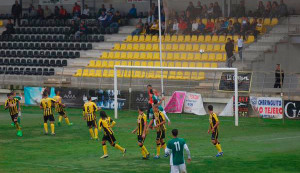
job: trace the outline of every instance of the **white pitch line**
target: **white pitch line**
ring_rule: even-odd
[[[293,136],[289,137],[275,138],[270,139],[258,140],[259,141],[269,141],[278,140],[289,139],[300,138],[300,136]]]

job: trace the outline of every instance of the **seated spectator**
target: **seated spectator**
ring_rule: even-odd
[[[259,1],[258,7],[256,12],[256,16],[258,17],[262,17],[265,11],[265,8],[262,1]]]
[[[237,18],[235,18],[234,21],[233,26],[234,34],[240,34],[241,30],[241,23],[239,23]]]
[[[139,34],[143,31],[144,25],[141,18],[140,18],[136,26],[136,28],[131,34],[132,36],[137,35],[141,35]]]
[[[207,18],[213,18],[213,7],[214,7],[213,3],[210,3],[210,4],[207,10]]]
[[[81,17],[83,19],[87,19],[89,17],[90,13],[90,11],[87,4],[85,4]]]
[[[278,8],[280,18],[281,17],[283,17],[288,15],[288,9],[286,4],[285,4],[283,0],[280,0],[280,4]]]
[[[213,14],[214,18],[218,18],[222,16],[222,11],[218,3],[219,2],[215,2],[213,6]]]
[[[108,13],[111,15],[111,19],[109,23],[111,24],[109,24],[110,30],[110,32],[113,33],[118,30],[119,26],[119,22],[118,17],[117,17],[111,12]]]
[[[227,26],[224,20],[221,20],[220,25],[220,31],[217,33],[221,35],[223,34],[227,34],[228,30],[227,31],[228,25]]]
[[[227,34],[232,35],[234,35],[235,31],[234,33],[234,26],[232,20],[230,20],[227,28]]]
[[[226,16],[224,19],[224,23],[227,28],[229,24],[228,18]]]
[[[164,20],[161,24],[161,35],[164,35],[166,30],[166,24]]]
[[[60,19],[66,19],[67,17],[67,13],[66,8],[65,10],[63,6],[61,6],[60,9],[59,13]]]
[[[101,7],[98,11],[98,16],[100,17],[103,13],[104,12],[105,14],[107,10],[106,9],[104,4],[103,3]]]
[[[147,23],[150,25],[154,23],[155,22],[155,18],[152,12],[150,11],[148,16],[147,19]]]
[[[208,19],[207,24],[205,30],[206,33],[212,33],[214,29],[215,26],[213,21],[211,20],[213,19]]]
[[[204,25],[201,19],[199,19],[198,22],[198,30],[199,34],[204,34],[205,32],[205,26],[206,28],[205,23]]]
[[[3,31],[2,35],[10,35],[15,33],[14,24],[13,25],[11,19],[8,19],[7,23],[5,27],[7,28],[5,29],[7,30]]]
[[[60,10],[58,6],[55,6],[54,13],[54,18],[57,19],[60,17]]]
[[[43,19],[44,17],[44,11],[41,6],[42,5],[38,5],[37,14],[37,18],[39,19]]]
[[[48,6],[46,4],[44,12],[44,17],[45,19],[49,19],[52,18],[52,13]]]
[[[186,21],[181,18],[180,18],[178,26],[179,28],[179,34],[188,34],[186,33],[187,31],[188,26]]]
[[[105,12],[103,10],[102,13],[98,19],[100,24],[100,26],[105,27],[103,25],[106,21],[107,20],[107,16]]]
[[[257,20],[255,17],[254,19],[250,25],[250,30],[246,33],[251,34],[253,34],[256,40],[258,33],[259,35],[259,30],[258,32],[256,28],[258,23],[257,24]]]
[[[104,28],[109,27],[112,22],[113,16],[113,14],[109,12],[107,12],[106,17],[107,15],[106,19],[102,24],[102,25]]]
[[[221,31],[221,25],[222,23],[218,20],[220,19],[216,19],[214,25],[213,34],[219,34]]]
[[[258,32],[259,33],[263,33],[263,26],[264,28],[263,24],[263,20],[260,18],[258,21],[257,26],[256,24],[256,29]]]
[[[246,9],[245,8],[245,4],[243,0],[241,0],[239,5],[237,6],[236,13],[236,17],[244,17],[245,15]]]
[[[122,21],[121,23],[122,17],[119,11],[116,11],[115,15],[114,16],[115,19],[113,20],[116,20],[119,25],[122,25]]]
[[[84,20],[81,20],[80,26],[79,27],[79,31],[76,32],[75,35],[77,37],[84,35],[87,35],[88,33],[88,29],[86,25]]]
[[[155,20],[155,21],[150,28],[150,33],[153,35],[155,35],[159,33],[159,25],[158,20]]]
[[[113,14],[115,13],[115,9],[113,7],[111,3],[107,12],[109,12]]]
[[[199,28],[199,26],[197,21],[195,20],[193,20],[192,24],[191,33],[193,34],[197,34],[195,35],[199,34],[198,26]]]
[[[173,23],[172,30],[171,29],[171,34],[178,34],[179,30],[179,22],[178,24],[177,19],[175,19]]]
[[[193,16],[197,18],[198,17],[203,17],[201,16],[203,7],[202,6],[200,0],[199,2],[198,0],[197,5],[194,10],[195,15]]]
[[[249,22],[248,18],[244,17],[242,22],[241,29],[241,34],[243,35],[243,39],[246,40],[246,36],[249,32],[251,30],[250,26],[250,22]]]
[[[150,34],[150,25],[147,23],[145,23],[143,30],[141,34],[148,35]]]
[[[134,3],[133,5],[132,3],[132,8],[130,9],[128,14],[127,17],[130,18],[136,18],[137,16],[137,10]]]
[[[78,30],[79,32],[79,27],[78,26],[73,19],[71,22],[71,24],[69,28],[69,35],[75,34]]]
[[[81,7],[76,3],[75,3],[72,11],[73,17],[76,18],[80,16],[81,14]]]

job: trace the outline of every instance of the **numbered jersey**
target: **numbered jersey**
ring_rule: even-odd
[[[84,114],[86,117],[87,121],[94,121],[96,119],[96,115],[95,112],[97,111],[97,107],[95,103],[90,101],[86,103],[85,102],[83,109]]]
[[[53,115],[52,108],[52,107],[55,102],[55,100],[51,98],[44,98],[42,99],[40,104],[44,111],[44,116],[46,116]]]
[[[156,125],[161,123],[161,122],[165,121],[165,116],[163,112],[159,111],[155,113],[154,111],[154,115],[153,118],[156,124]],[[165,124],[163,124],[157,128],[157,131],[162,131],[166,130]]]
[[[114,121],[109,117],[108,117],[104,119],[101,118],[99,121],[99,127],[102,128],[103,128],[104,134],[107,135],[112,135],[113,133],[113,129],[112,131],[111,125]]]
[[[143,113],[141,114],[139,114],[137,121],[138,125],[138,129],[137,133],[138,135],[142,135],[144,130],[146,127],[145,126],[145,122],[147,122],[147,116]]]
[[[184,164],[184,153],[183,151],[186,145],[185,140],[182,138],[174,138],[168,142],[167,147],[170,151],[171,149],[170,161],[170,165],[177,165]]]

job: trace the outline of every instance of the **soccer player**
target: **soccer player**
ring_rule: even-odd
[[[23,136],[21,128],[17,120],[18,119],[19,107],[18,109],[19,101],[19,100],[13,97],[14,96],[10,93],[8,94],[7,95],[8,99],[6,101],[4,106],[6,111],[6,109],[9,109],[10,114],[11,118],[14,123],[16,128],[17,128],[17,136]]]
[[[153,100],[153,104],[158,106],[158,108],[164,115],[168,122],[168,125],[171,125],[171,122],[166,113],[164,109],[161,105],[162,101],[157,102],[159,101],[157,100]],[[151,108],[149,112],[149,118],[152,119],[153,117],[153,108]],[[154,123],[155,125],[155,122]]]
[[[183,138],[178,138],[178,131],[177,129],[173,129],[172,132],[173,139],[172,139],[169,141],[168,142],[167,147],[164,152],[171,156],[170,157],[171,173],[186,173],[186,165],[185,165],[183,149],[185,149],[188,155],[188,162],[192,161],[191,160],[190,152],[188,147]]]
[[[116,122],[111,119],[111,118],[107,116],[105,111],[100,111],[100,118],[98,126],[99,128],[99,132],[103,127],[104,134],[102,140],[102,144],[104,155],[100,158],[107,158],[108,156],[106,142],[107,140],[111,145],[112,146],[120,150],[123,154],[124,157],[126,153],[126,149],[121,147],[121,146],[115,143],[116,141],[112,128],[116,123]]]
[[[218,140],[219,130],[219,121],[217,116],[213,111],[213,106],[211,105],[208,106],[209,114],[209,124],[208,135],[211,131],[212,135],[211,136],[211,141],[215,146],[218,151],[218,154],[215,156],[218,157],[223,156],[223,152],[221,148],[221,146]]]
[[[153,102],[153,96],[152,98],[153,94],[152,86],[150,84],[148,85],[147,86],[147,90],[149,98],[148,105],[147,114],[147,118],[149,118],[150,110],[152,108]]]
[[[19,96],[17,96],[15,91],[12,91],[11,93],[12,97],[18,100],[20,102],[17,103],[17,107],[19,111],[18,115],[18,119],[17,119],[19,126],[21,123],[21,112],[20,101],[21,101],[23,96],[22,96],[21,92],[19,92]],[[13,123],[10,125],[15,126],[15,124]]]
[[[89,131],[92,139],[98,140],[98,130],[97,125],[96,114],[95,112],[101,109],[99,106],[99,109],[93,101],[92,103],[92,100],[90,96],[87,97],[88,102],[85,103],[83,107],[83,114],[84,118],[87,122],[87,126],[89,127]],[[94,130],[93,128],[94,126]]]
[[[144,113],[142,108],[138,108],[138,112],[137,127],[136,129],[131,132],[134,134],[137,132],[138,138],[138,144],[141,149],[141,152],[144,160],[149,159],[150,154],[149,153],[144,144],[145,139],[146,139],[147,121],[147,117]]]
[[[164,114],[159,110],[158,105],[153,105],[153,111],[154,115],[152,119],[149,124],[148,128],[152,127],[152,125],[154,122],[155,120],[155,127],[154,127],[157,131],[156,143],[157,145],[156,150],[157,148],[157,153],[154,159],[159,159],[160,157],[160,148],[166,149],[166,145],[164,141],[166,128],[165,126],[165,122],[166,123]]]
[[[47,125],[48,120],[50,121],[51,133],[52,136],[56,135],[55,134],[55,127],[54,123],[55,121],[52,109],[53,103],[54,105],[56,101],[54,99],[50,98],[48,98],[48,93],[46,92],[44,92],[42,96],[43,98],[41,99],[40,108],[41,109],[43,109],[44,119],[44,125],[45,135],[48,135],[48,123]]]
[[[67,117],[64,107],[66,106],[62,103],[62,99],[60,95],[60,91],[58,90],[55,91],[56,97],[55,95],[53,99],[56,100],[55,106],[55,110],[59,115],[59,119],[58,124],[60,127],[62,120],[63,116],[67,125],[72,126],[73,124],[74,123],[70,123],[68,116]]]

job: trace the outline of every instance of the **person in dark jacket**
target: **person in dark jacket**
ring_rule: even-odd
[[[284,78],[284,72],[281,68],[280,64],[277,64],[276,66],[275,75],[275,79],[274,88],[281,88],[283,84]]]
[[[14,24],[12,24],[11,19],[9,19],[6,25],[6,29],[7,30],[3,31],[2,35],[10,35],[15,33]]]
[[[234,60],[233,61],[234,57],[233,59],[234,54],[233,53],[234,49],[234,45],[230,38],[229,39],[228,37],[227,42],[225,46],[226,53],[227,55],[227,59],[226,61],[227,67],[232,67],[232,64]]]
[[[69,35],[75,34],[79,29],[79,27],[75,22],[73,19],[71,22],[69,33]]]
[[[20,17],[22,13],[22,8],[20,4],[19,5],[18,1],[15,1],[15,4],[12,6],[11,13],[13,17],[14,21],[14,26],[16,23],[17,20],[18,26],[20,26]]]

